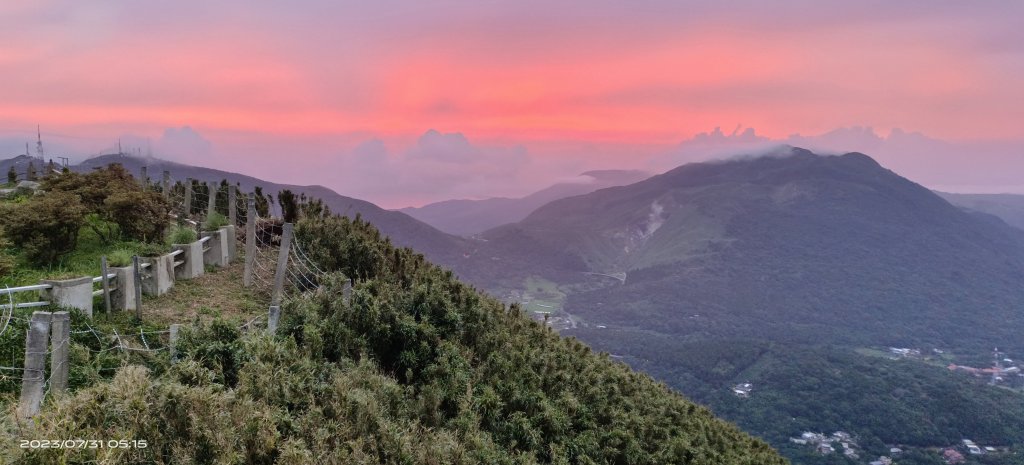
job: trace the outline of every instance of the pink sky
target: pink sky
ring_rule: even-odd
[[[724,6],[675,0],[505,1],[454,2],[406,1],[174,1],[93,2],[43,0],[0,4],[0,148],[15,155],[38,122],[53,147],[80,159],[113,147],[118,137],[142,145],[147,138],[158,156],[242,171],[285,182],[326,184],[340,192],[394,207],[448,198],[520,194],[589,167],[645,167],[693,136],[717,126],[746,125],[773,139],[786,140],[791,134],[821,134],[840,127],[873,126],[883,133],[899,127],[955,143],[1012,144],[1020,140],[1024,111],[1024,35],[1019,27],[1024,3],[1000,1],[857,2],[787,1],[783,2],[737,1]],[[373,176],[404,182],[382,186]],[[953,160],[948,172],[963,171]]]

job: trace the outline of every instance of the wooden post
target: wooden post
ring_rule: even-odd
[[[191,215],[192,193],[192,178],[187,178],[184,187],[185,187],[184,196],[184,217],[186,218]]]
[[[162,192],[165,199],[169,199],[170,195],[170,173],[167,169],[163,171],[162,188]]]
[[[44,393],[44,384],[45,364],[47,352],[47,338],[50,328],[51,312],[34,311],[32,315],[29,328],[26,337],[26,347],[24,361],[24,370],[22,374],[22,387],[18,410],[18,416],[26,420],[38,414]]]
[[[51,321],[51,334],[50,338],[51,364],[49,388],[50,392],[66,392],[68,382],[69,362],[68,358],[70,341],[70,318],[67,311],[60,311],[52,314]]]
[[[101,257],[101,280],[106,313],[109,318],[111,311],[111,300],[108,274],[109,272],[107,258],[105,255]]]
[[[177,359],[177,343],[179,336],[180,324],[170,324],[170,338],[169,345],[170,357],[173,364]]]
[[[216,183],[210,182],[212,183],[208,183],[208,198],[209,196],[208,210],[205,218],[210,218],[216,211],[216,200],[218,187]]]
[[[133,255],[133,267],[134,289],[136,300],[136,317],[141,320],[142,294],[142,283],[140,263],[138,255]]]
[[[280,305],[288,262],[290,245],[292,238],[293,226],[290,222],[283,225],[283,231],[280,250],[276,269],[274,285],[271,298],[271,305],[274,306]]]
[[[254,263],[256,256],[256,230],[255,199],[254,194],[250,193],[247,198],[246,230],[245,249],[245,260],[243,282],[245,287],[250,287],[252,284],[254,267]]]
[[[236,186],[232,185],[228,185],[228,210],[229,224],[237,226],[237,199]]]

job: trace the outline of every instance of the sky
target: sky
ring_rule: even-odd
[[[281,182],[321,185],[392,208],[452,198],[522,195],[592,168],[618,168],[657,171],[761,144],[798,143],[833,151],[863,150],[914,180],[946,190],[1024,192],[1024,182],[1006,173],[1024,164],[1024,27],[1024,1],[733,1],[637,0],[539,1],[319,0],[291,1],[226,0],[124,1],[26,0],[0,4],[0,157],[21,154],[40,124],[48,152],[79,160],[124,146],[164,158],[241,172]]]

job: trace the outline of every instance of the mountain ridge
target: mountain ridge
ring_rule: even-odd
[[[523,197],[514,198],[498,197],[477,200],[469,199],[455,199],[436,202],[419,207],[407,207],[398,210],[452,234],[467,236],[477,234],[502,224],[513,223],[521,220],[534,210],[551,201],[576,195],[581,195],[603,188],[632,183],[646,178],[650,174],[635,170],[592,170],[580,174],[579,182],[563,182],[552,185]]]

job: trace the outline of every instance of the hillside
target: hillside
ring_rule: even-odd
[[[517,261],[516,250],[528,250],[535,274],[557,276],[567,270],[626,274],[625,283],[570,294],[565,309],[593,322],[631,328],[650,328],[679,336],[727,335],[817,341],[826,333],[833,343],[972,347],[1024,347],[1016,334],[1024,325],[1024,289],[1015,284],[1024,279],[1024,233],[990,217],[978,217],[953,206],[926,189],[887,170],[864,155],[818,156],[797,148],[785,156],[687,165],[629,186],[611,188],[546,204],[521,222],[486,232],[487,251],[508,263]]]
[[[568,197],[590,193],[596,190],[614,186],[630,184],[644,179],[650,175],[639,171],[619,170],[596,170],[582,173],[576,182],[566,182],[558,183],[524,197],[518,198],[492,198],[480,200],[450,200],[428,204],[422,207],[407,207],[399,210],[442,231],[463,236],[477,234],[503,224],[518,222],[539,207],[552,201]]]
[[[955,205],[973,211],[990,214],[998,217],[1010,225],[1024,230],[1024,195],[1012,194],[967,194],[935,192],[940,196]]]
[[[440,263],[450,266],[456,263],[467,246],[462,239],[444,233],[403,213],[383,209],[369,202],[341,195],[323,186],[300,186],[275,183],[236,173],[182,164],[154,158],[142,158],[115,154],[94,157],[72,167],[75,171],[86,171],[113,163],[119,163],[131,172],[138,174],[143,166],[147,166],[149,177],[155,181],[161,178],[163,170],[171,171],[174,180],[191,178],[206,182],[219,182],[224,178],[230,183],[238,183],[243,191],[250,191],[256,186],[262,186],[264,192],[276,196],[278,192],[288,189],[297,194],[304,193],[309,197],[321,199],[333,212],[353,217],[357,214],[375,225],[397,245],[411,247]]]
[[[562,333],[575,336],[666,382],[775,446],[795,463],[821,463],[821,456],[793,446],[787,439],[804,431],[850,430],[872,444],[871,451],[880,454],[898,444],[911,444],[916,458],[903,457],[898,463],[938,463],[933,449],[953,445],[957,436],[981,438],[1020,448],[1024,438],[1006,432],[1020,431],[1021,395],[948,371],[945,363],[989,367],[993,346],[1020,358],[1024,347],[1019,335],[1024,326],[1024,234],[995,217],[954,206],[928,190],[884,168],[865,155],[820,156],[797,148],[772,156],[686,165],[641,182],[548,203],[520,222],[486,231],[472,263],[482,271],[470,275],[481,285],[512,300],[529,300],[531,311],[548,313]],[[946,357],[940,367],[909,360],[900,367],[865,353],[887,353],[889,347],[910,347],[928,353],[939,348]],[[755,393],[739,404],[731,386],[751,382]],[[974,422],[962,421],[963,412],[973,412]],[[835,458],[827,463],[868,463]],[[987,463],[1016,463],[993,459]]]
[[[146,366],[122,366],[112,380],[74,380],[79,387],[73,395],[47,404],[33,425],[16,433],[27,438],[83,437],[145,439],[148,447],[129,449],[29,449],[15,463],[101,462],[164,463],[413,463],[436,464],[620,463],[785,464],[774,451],[660,384],[525,317],[517,306],[508,307],[453,279],[451,273],[434,266],[409,249],[395,249],[365,222],[331,218],[303,220],[295,234],[311,247],[308,252],[328,269],[359,277],[349,298],[344,290],[346,278],[337,274],[315,292],[286,302],[278,335],[242,334],[234,324],[216,321],[185,332],[178,344],[176,363],[156,360]],[[77,337],[76,356],[87,359],[102,354],[87,330]],[[82,328],[82,320],[74,318],[73,329]],[[88,366],[88,360],[76,360],[75,366]]]

